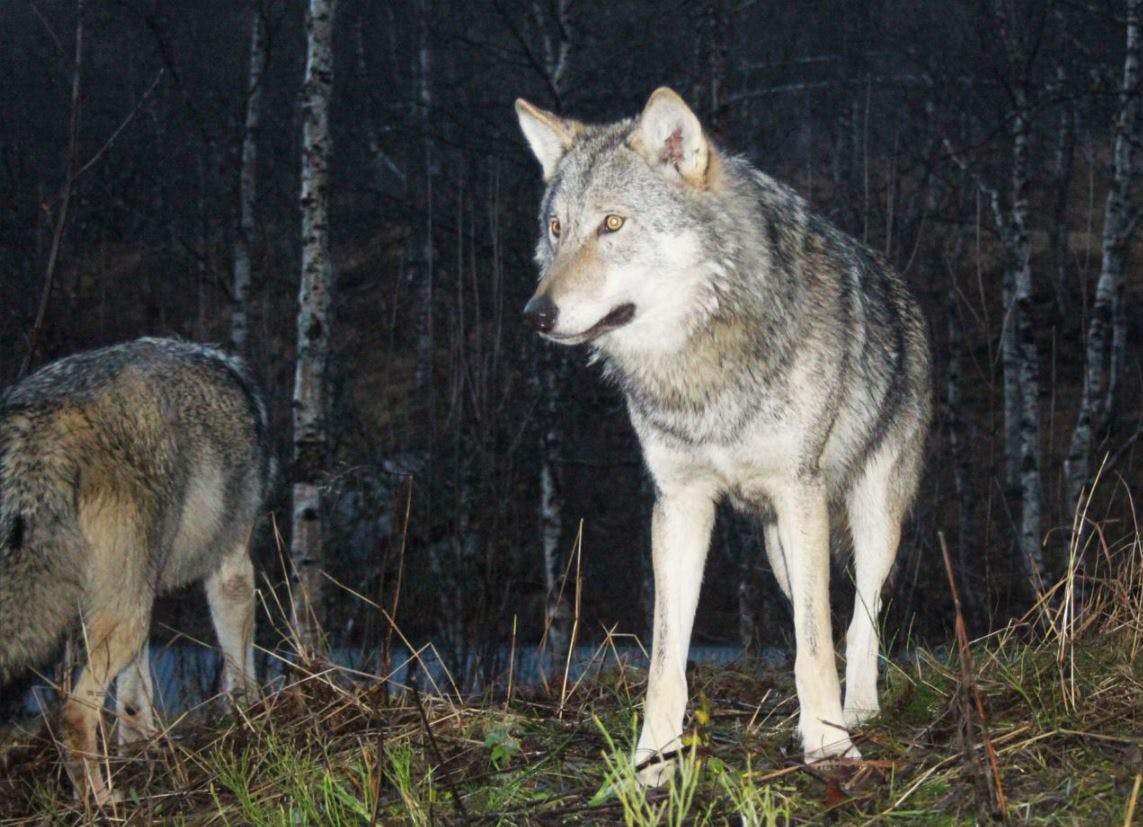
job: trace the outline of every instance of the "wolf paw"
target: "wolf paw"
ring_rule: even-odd
[[[817,767],[826,768],[837,765],[841,765],[850,760],[858,760],[862,758],[861,752],[846,738],[843,744],[838,747],[837,751],[833,751],[833,744],[829,749],[807,750],[804,754],[804,760],[806,764],[811,764]]]
[[[846,707],[843,711],[843,719],[847,729],[851,730],[867,722],[880,714],[879,706],[875,701],[871,708],[869,705],[862,706]]]
[[[674,774],[676,765],[675,757],[656,752],[648,754],[637,753],[636,764],[636,779],[643,787],[654,788],[660,787],[668,783]]]
[[[852,743],[849,733],[840,726],[822,724],[805,734],[803,739],[804,759],[807,764],[820,764],[841,759],[861,759],[861,753]]]

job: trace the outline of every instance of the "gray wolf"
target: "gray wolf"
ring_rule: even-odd
[[[247,542],[263,505],[272,471],[264,404],[242,363],[211,348],[174,340],[143,339],[63,358],[32,374],[0,395],[0,687],[21,669],[45,662],[66,630],[79,628],[86,648],[86,663],[62,708],[61,721],[68,771],[79,795],[91,791],[98,802],[108,801],[111,792],[98,767],[100,721],[109,684],[117,676],[117,714],[121,739],[150,735],[154,729],[147,644],[153,600],[161,593],[195,581],[204,581],[213,622],[224,654],[223,690],[256,693],[253,658],[254,580]]]
[[[588,345],[606,373],[622,389],[656,493],[652,522],[654,584],[653,643],[642,731],[634,755],[643,783],[659,784],[672,772],[669,757],[679,748],[687,697],[684,666],[717,502],[724,497],[763,520],[765,550],[781,588],[791,602],[795,629],[795,682],[799,704],[798,728],[806,762],[859,756],[848,731],[877,714],[878,619],[882,588],[895,559],[903,518],[916,492],[930,416],[930,360],[923,319],[900,277],[876,254],[814,214],[795,192],[713,144],[684,100],[668,88],[654,91],[638,118],[591,126],[557,116],[518,99],[519,126],[543,169],[546,186],[539,213],[539,284],[524,311],[525,321],[552,343]],[[828,598],[831,513],[846,515],[853,548],[856,597],[846,642],[844,706],[836,667]]]

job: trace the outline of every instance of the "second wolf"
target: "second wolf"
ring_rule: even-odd
[[[517,101],[518,120],[548,183],[540,211],[539,285],[524,311],[526,320],[545,337],[560,344],[588,343],[622,391],[657,492],[651,527],[655,591],[653,641],[644,723],[635,754],[644,783],[659,784],[671,768],[662,758],[680,747],[687,696],[685,675],[688,647],[717,502],[724,497],[764,519],[765,550],[779,584],[792,603],[795,631],[795,683],[800,706],[798,727],[807,761],[857,755],[848,730],[878,713],[876,625],[883,586],[896,556],[904,516],[916,492],[930,413],[930,360],[921,313],[901,280],[878,255],[816,216],[796,193],[712,144],[689,107],[665,87],[652,94],[639,118],[592,127]],[[830,511],[846,513],[855,556],[856,598],[847,637],[844,704],[837,674],[829,609]]]
[[[144,339],[65,358],[39,370],[0,396],[0,686],[22,668],[42,664],[67,628],[80,627],[88,661],[63,707],[62,726],[70,775],[79,793],[89,789],[100,802],[110,794],[97,760],[101,712],[110,682],[119,675],[116,693],[120,735],[149,735],[153,731],[151,682],[147,646],[152,604],[158,594],[203,579],[224,658],[223,691],[255,692],[253,655],[254,581],[248,546],[255,519],[262,508],[272,470],[264,404],[241,363],[213,349],[173,340]]]

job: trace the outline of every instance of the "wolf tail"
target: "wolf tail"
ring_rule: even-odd
[[[85,558],[85,542],[78,528],[71,494],[49,485],[26,485],[29,478],[34,481],[37,475],[0,479],[0,687],[24,669],[46,661],[65,630],[76,621],[83,594],[80,572]]]

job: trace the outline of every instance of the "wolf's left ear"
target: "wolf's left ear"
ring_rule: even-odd
[[[538,108],[521,98],[516,100],[515,106],[520,126],[534,154],[542,165],[544,182],[550,181],[554,174],[559,161],[583,134],[584,128],[578,121],[561,118],[551,112]]]
[[[680,96],[668,87],[660,87],[652,93],[628,142],[632,149],[644,157],[650,165],[672,176],[676,175],[691,185],[700,186],[706,184],[711,148],[697,117]]]

